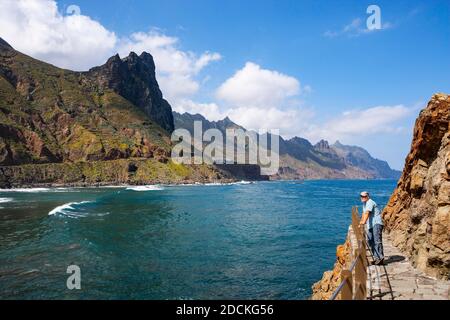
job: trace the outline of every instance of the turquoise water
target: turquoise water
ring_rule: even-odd
[[[369,190],[379,205],[384,206],[395,186],[396,181],[385,180],[381,181],[351,181],[261,182],[249,184],[174,186],[153,187],[130,190],[124,188],[64,189],[20,190],[16,192],[0,191],[0,299],[279,299],[307,299],[311,292],[311,285],[321,278],[323,271],[331,268],[334,262],[336,245],[344,241],[350,218],[351,205],[359,204],[358,192],[362,190]],[[67,267],[74,264],[81,268],[81,290],[67,290]]]

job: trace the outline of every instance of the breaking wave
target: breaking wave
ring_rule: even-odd
[[[148,191],[157,191],[164,190],[164,188],[160,186],[154,185],[149,185],[147,186],[131,186],[126,188],[126,190],[135,191],[141,191],[139,192]]]
[[[0,198],[0,203],[4,203],[11,202],[14,200],[11,198]]]
[[[56,207],[49,212],[48,215],[52,216],[53,215],[62,215],[74,218],[84,217],[88,215],[88,214],[89,213],[84,210],[80,210],[82,205],[90,203],[93,203],[93,201],[84,201],[80,202],[72,202],[61,205],[57,207]]]

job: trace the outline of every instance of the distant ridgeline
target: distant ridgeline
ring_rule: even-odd
[[[151,54],[143,53],[139,56],[133,53],[122,59],[117,55],[112,57],[103,65],[84,72],[77,72],[61,69],[18,52],[0,38],[0,187],[25,186],[43,184],[65,184],[84,185],[118,183],[142,184],[149,183],[204,182],[235,179],[233,175],[216,167],[204,165],[185,166],[173,163],[170,159],[171,146],[170,135],[174,128],[171,105],[164,99],[155,76],[155,65]],[[240,178],[254,178],[254,167],[248,177],[240,171]]]
[[[398,179],[400,176],[400,172],[390,168],[387,162],[373,158],[365,149],[355,146],[347,146],[342,144],[338,141],[331,145],[326,141],[323,140],[313,146],[308,140],[297,137],[287,140],[280,137],[279,143],[280,161],[280,168],[277,175],[270,177],[273,179],[307,179],[336,178],[363,179],[379,178],[382,179]],[[225,137],[227,129],[246,129],[231,121],[228,117],[219,121],[209,121],[200,114],[178,113],[173,111],[175,129],[182,128],[189,130],[193,136],[194,132],[194,121],[201,121],[203,130],[212,129],[212,128],[220,130]]]

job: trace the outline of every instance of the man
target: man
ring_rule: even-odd
[[[365,191],[360,193],[361,200],[363,204],[363,212],[360,224],[362,226],[366,225],[367,237],[368,244],[375,259],[374,264],[379,265],[384,264],[384,257],[382,239],[383,223],[381,213],[376,203],[370,197],[368,192]]]

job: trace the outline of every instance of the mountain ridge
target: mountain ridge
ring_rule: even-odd
[[[304,179],[337,178],[357,178],[362,179],[375,178],[398,179],[401,173],[390,168],[387,162],[374,158],[363,148],[356,146],[350,146],[342,145],[338,140],[331,146],[327,141],[323,140],[314,145],[306,139],[299,137],[294,137],[290,139],[285,139],[280,136],[280,169],[277,175],[273,176],[274,179]],[[227,128],[246,129],[227,118],[217,121],[209,121],[203,116],[199,114],[194,115],[186,112],[182,114],[174,111],[174,115],[175,129],[180,128],[184,128],[193,134],[193,121],[197,120],[202,122],[203,130],[214,128],[219,129],[224,135]]]

